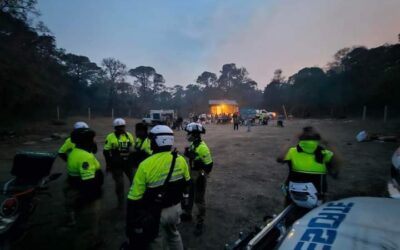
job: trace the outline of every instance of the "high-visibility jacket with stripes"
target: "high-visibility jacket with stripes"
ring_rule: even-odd
[[[67,166],[67,171],[69,176],[74,177],[78,177],[84,181],[94,179],[97,171],[101,169],[100,163],[96,158],[93,153],[91,153],[79,148],[74,148],[70,153],[68,157]]]
[[[58,151],[59,154],[68,154],[73,150],[71,149],[75,148],[75,144],[72,142],[70,137],[66,139],[64,143]]]
[[[189,168],[184,157],[177,155],[175,166],[169,182],[167,186],[163,187],[165,181],[169,173],[173,156],[171,151],[164,152],[156,153],[144,160],[139,166],[134,178],[132,186],[128,194],[128,199],[135,201],[142,200],[151,203],[156,197],[156,196],[160,191],[160,189],[165,188],[164,190],[166,195],[165,197],[163,206],[166,207],[177,204],[181,201],[184,189],[190,180]]]
[[[319,141],[311,140],[301,140],[297,146],[289,149],[286,155],[284,160],[290,163],[291,171],[299,173],[310,174],[327,174],[327,168],[326,164],[332,160],[333,154],[331,151],[324,149],[321,150],[321,157],[322,161],[320,162],[317,161],[315,152],[319,146]]]
[[[145,138],[144,140],[138,137],[137,137],[135,141],[135,145],[134,147],[136,151],[140,151],[146,153],[147,155],[151,155],[152,153],[151,146],[151,142],[149,138]]]
[[[213,162],[210,150],[206,143],[205,142],[201,140],[201,141],[192,142],[190,146],[189,147],[189,152],[190,157],[193,162],[192,168],[195,170],[203,170],[207,172],[211,172],[213,166]]]

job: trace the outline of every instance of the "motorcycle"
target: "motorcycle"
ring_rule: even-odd
[[[314,208],[321,205],[323,201],[318,195],[316,188],[312,183],[289,182],[288,185],[283,185],[282,190],[285,195],[288,194],[292,202],[280,213],[278,215],[266,216],[264,218],[265,225],[257,226],[246,233],[242,232],[239,233],[239,238],[233,242],[225,245],[225,250],[239,250],[262,249],[274,249],[283,239],[286,235],[289,229],[297,219],[298,219]]]
[[[52,166],[57,156],[57,153],[39,152],[32,152],[24,151],[16,154],[13,161],[13,165],[11,171],[13,178],[0,184],[0,249],[9,249],[11,243],[20,238],[26,230],[29,218],[34,212],[38,204],[39,199],[38,195],[46,195],[51,196],[48,191],[48,183],[57,179],[63,174],[59,173],[50,174]]]

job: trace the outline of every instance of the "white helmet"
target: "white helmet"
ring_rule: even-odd
[[[150,138],[152,138],[156,143],[158,147],[171,146],[173,146],[174,142],[174,137],[172,129],[165,125],[156,125],[158,126],[153,127],[150,132]]]
[[[186,130],[189,134],[192,133],[200,133],[198,134],[202,133],[204,134],[206,130],[205,129],[200,123],[192,122],[193,123],[189,123],[185,128],[185,132]]]
[[[318,195],[317,197],[318,192],[315,187],[312,183],[305,183],[289,182],[289,190],[288,190],[291,198],[296,205],[300,207],[306,208],[310,208],[310,209],[318,206],[322,204],[322,201],[318,199]]]
[[[82,121],[79,121],[77,122],[73,125],[73,129],[76,130],[76,129],[89,128],[88,124]]]
[[[122,118],[118,118],[114,119],[113,123],[113,127],[124,126],[126,125],[126,121]]]

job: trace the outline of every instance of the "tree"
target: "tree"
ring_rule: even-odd
[[[88,86],[102,76],[102,69],[95,63],[90,61],[88,57],[76,55],[69,53],[68,54],[62,55],[61,58],[67,69],[67,73],[74,79],[78,82],[82,84],[86,87]]]
[[[106,58],[102,60],[102,65],[110,82],[115,83],[122,82],[124,81],[126,76],[127,76],[126,65],[118,60],[113,58]]]
[[[135,83],[139,85],[139,96],[145,96],[152,91],[151,90],[152,81],[156,73],[156,71],[153,67],[145,66],[140,66],[129,70],[129,74],[136,79]]]
[[[39,13],[37,9],[36,10],[37,0],[0,0],[0,11],[5,13],[9,13],[12,17],[26,21],[29,14],[34,15],[39,15]]]
[[[139,66],[139,67],[132,69],[129,70],[129,74],[133,77],[135,78],[135,82],[139,87],[139,96],[145,97],[149,97],[153,95],[153,96],[161,92],[165,87],[164,82],[165,84],[165,80],[162,75],[157,73],[155,69],[153,67],[145,66]]]
[[[263,102],[266,108],[270,110],[273,110],[277,111],[281,109],[281,105],[286,104],[284,105],[288,105],[289,95],[290,90],[291,86],[285,81],[285,77],[282,74],[282,69],[278,69],[274,71],[274,74],[273,78],[270,83],[266,86],[264,90],[263,97],[264,101]]]
[[[127,74],[126,67],[126,65],[118,60],[113,58],[106,58],[102,60],[103,71],[104,70],[105,71],[108,82],[110,84],[109,93],[109,103],[108,107],[109,109],[113,108],[115,102],[114,100],[117,93],[118,88],[118,84],[121,83],[125,82],[125,78]]]
[[[140,102],[141,102],[143,107],[140,109],[142,113],[146,113],[148,108],[156,106],[162,106],[167,105],[167,99],[168,103],[172,98],[169,92],[164,84],[165,80],[163,76],[157,72],[153,67],[145,66],[140,66],[133,69],[128,70],[130,75],[135,78],[134,83],[136,87]],[[153,102],[157,99],[157,103]],[[162,97],[160,96],[162,93]]]
[[[221,74],[218,79],[218,87],[222,90],[226,92],[227,91],[233,86],[234,82],[235,79],[236,81],[236,75],[237,77],[238,70],[235,64],[233,63],[229,64],[227,64],[223,65],[222,69],[220,72]]]
[[[217,83],[217,77],[215,73],[210,73],[212,72],[205,71],[197,78],[196,82],[205,88],[216,87]]]
[[[165,83],[165,79],[164,78],[161,74],[155,73],[153,79],[153,95],[156,95],[160,93],[161,92],[165,91],[166,88],[164,84]]]

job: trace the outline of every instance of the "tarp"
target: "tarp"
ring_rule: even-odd
[[[251,119],[255,118],[257,113],[256,109],[250,108],[241,108],[240,111],[240,116],[244,119]]]

